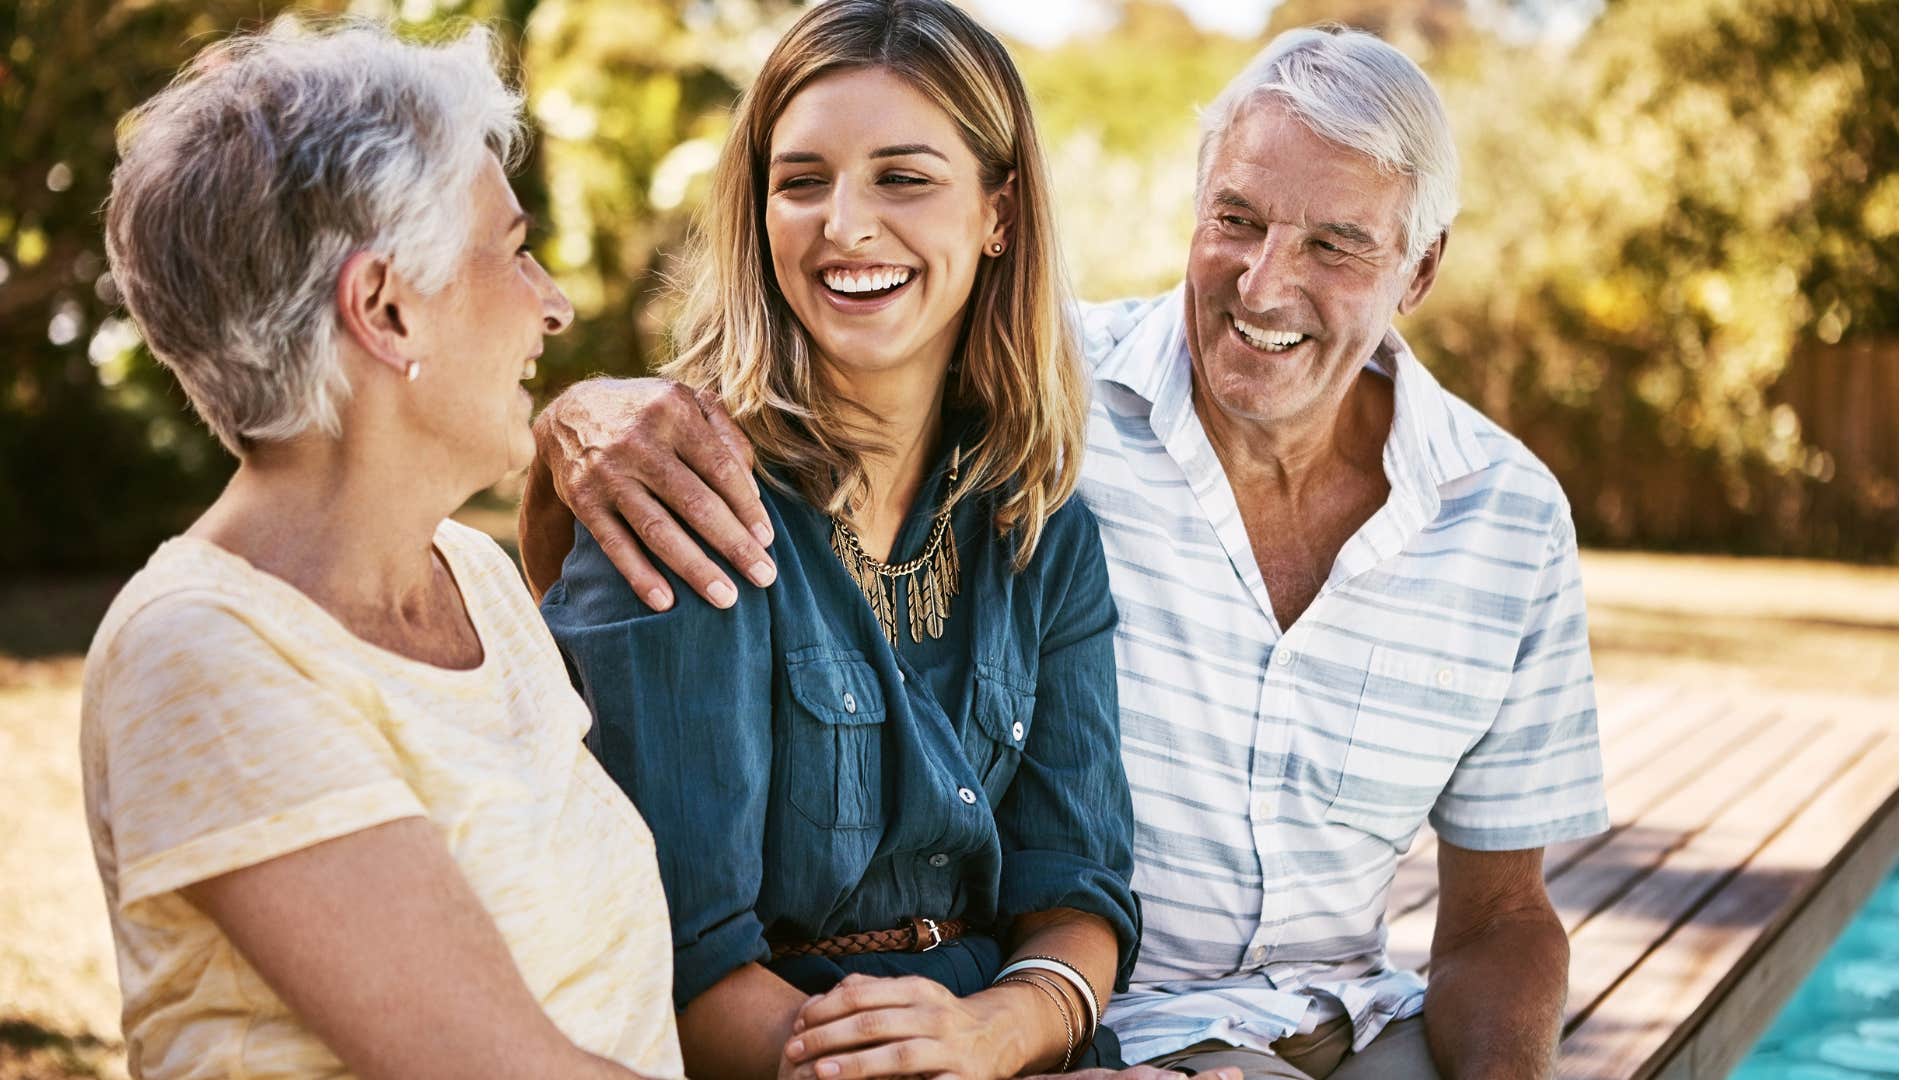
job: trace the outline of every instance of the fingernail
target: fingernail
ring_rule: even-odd
[[[717,606],[723,608],[732,606],[737,596],[736,590],[728,582],[716,580],[707,587],[705,591],[706,596]]]
[[[800,1060],[804,1052],[804,1044],[802,1040],[796,1039],[787,1044],[786,1049],[786,1053],[789,1058],[796,1061]]]
[[[670,592],[663,588],[655,588],[647,594],[646,599],[650,607],[657,611],[665,611],[672,605],[672,597]]]
[[[815,1070],[818,1075],[824,1077],[833,1077],[839,1075],[841,1068],[836,1062],[830,1061],[824,1061],[819,1063],[815,1066]]]
[[[762,546],[769,546],[774,540],[774,535],[769,525],[762,523],[756,523],[752,528],[752,534]]]
[[[770,562],[757,562],[748,571],[750,579],[757,585],[763,587],[769,586],[775,579],[775,568]]]

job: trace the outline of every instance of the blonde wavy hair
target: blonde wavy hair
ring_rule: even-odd
[[[956,483],[955,496],[991,492],[996,533],[1014,536],[1014,566],[1030,562],[1046,519],[1070,496],[1082,460],[1087,399],[1069,291],[1050,207],[1042,157],[1027,93],[1003,45],[945,0],[831,0],[805,13],[780,41],[743,97],[717,164],[714,186],[677,285],[683,307],[674,329],[675,354],[663,369],[671,378],[715,392],[754,445],[763,477],[777,486],[790,487],[767,470],[778,466],[801,498],[830,515],[840,513],[871,490],[863,457],[881,450],[853,422],[864,409],[835,393],[816,367],[806,332],[777,288],[765,226],[772,127],[787,105],[807,83],[831,72],[882,68],[918,89],[953,121],[980,166],[979,180],[988,194],[1015,178],[1005,255],[982,259],[968,304],[946,405],[980,413],[985,424]]]

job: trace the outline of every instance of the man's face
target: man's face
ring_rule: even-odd
[[[1336,407],[1385,334],[1394,312],[1412,312],[1430,288],[1444,243],[1405,269],[1400,214],[1412,188],[1408,177],[1382,172],[1369,157],[1324,140],[1276,102],[1255,100],[1223,134],[1202,186],[1186,275],[1188,332],[1201,408],[1257,424],[1282,422]]]

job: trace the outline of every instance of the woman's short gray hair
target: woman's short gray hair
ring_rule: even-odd
[[[526,142],[520,94],[500,79],[495,38],[481,26],[434,46],[404,43],[377,22],[349,21],[317,27],[284,17],[262,32],[233,36],[201,52],[170,85],[125,118],[106,216],[107,248],[115,283],[154,354],[173,371],[205,422],[236,456],[253,440],[286,440],[314,430],[339,434],[339,406],[349,389],[336,347],[336,280],[347,259],[362,250],[390,260],[397,274],[429,295],[448,284],[465,249],[471,212],[465,193],[489,152],[511,166]]]
[[[1264,96],[1275,98],[1318,136],[1371,157],[1382,169],[1412,177],[1412,193],[1400,214],[1407,265],[1417,261],[1450,225],[1459,207],[1459,169],[1457,153],[1437,92],[1422,70],[1396,48],[1365,31],[1332,26],[1294,29],[1278,35],[1203,111],[1198,175],[1204,184],[1221,136],[1253,99]]]

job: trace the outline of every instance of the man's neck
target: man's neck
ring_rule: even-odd
[[[1392,383],[1361,371],[1340,398],[1282,419],[1252,419],[1230,415],[1219,409],[1199,386],[1194,396],[1195,412],[1226,473],[1237,480],[1256,481],[1290,501],[1309,499],[1332,477],[1355,472],[1369,473],[1383,470],[1383,449],[1393,416]]]

